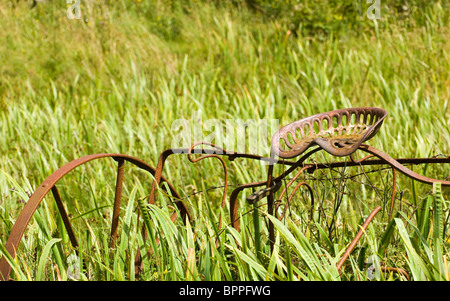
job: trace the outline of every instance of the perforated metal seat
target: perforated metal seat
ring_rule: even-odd
[[[367,107],[342,109],[318,114],[293,122],[283,127],[275,133],[272,139],[271,146],[272,153],[283,159],[293,158],[301,154],[310,147],[314,145],[318,145],[329,153],[335,156],[347,156],[353,153],[365,141],[373,137],[378,131],[387,113],[384,109]]]

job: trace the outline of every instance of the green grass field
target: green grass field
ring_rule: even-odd
[[[0,157],[0,256],[13,225],[29,196],[50,174],[69,161],[94,153],[119,153],[136,157],[155,167],[162,150],[171,147],[176,135],[172,126],[177,119],[186,119],[193,123],[193,116],[200,111],[202,120],[278,120],[281,126],[311,115],[336,109],[363,106],[385,108],[389,114],[380,131],[369,143],[396,158],[419,158],[450,155],[450,8],[446,1],[381,1],[381,19],[371,20],[366,15],[367,1],[324,1],[319,4],[308,4],[304,1],[244,1],[80,0],[81,19],[68,19],[67,12],[71,5],[62,1],[46,0],[31,8],[32,1],[0,0]],[[16,280],[65,280],[70,279],[83,280],[368,280],[369,257],[374,255],[377,272],[385,266],[406,270],[411,280],[449,280],[449,188],[439,190],[397,174],[394,219],[388,220],[392,191],[392,170],[386,166],[323,170],[304,176],[314,189],[315,201],[313,218],[309,219],[310,205],[307,190],[298,192],[290,212],[283,221],[276,221],[276,239],[274,253],[269,250],[265,201],[256,209],[245,203],[246,192],[240,195],[241,233],[236,232],[229,224],[229,205],[221,212],[223,173],[216,159],[192,163],[183,155],[170,157],[163,174],[176,188],[191,211],[194,220],[185,225],[180,219],[170,223],[169,199],[161,191],[156,204],[148,207],[145,203],[153,178],[135,168],[126,168],[118,242],[114,249],[108,248],[117,164],[111,159],[99,160],[80,167],[62,179],[58,186],[80,244],[81,271],[74,273],[74,252],[51,194],[46,197],[31,220],[14,261],[11,277]],[[229,175],[228,197],[236,185],[265,180],[268,166],[240,158],[227,164]],[[346,261],[341,276],[336,265],[368,215],[377,206],[383,207]],[[450,176],[449,165],[416,165],[413,170],[433,178],[444,179]],[[408,280],[405,275],[392,272],[376,273],[374,280]],[[143,253],[143,271],[136,276],[134,262],[139,250]],[[337,159],[321,152],[314,155],[311,162],[329,162]],[[143,223],[151,229],[145,242],[140,234]],[[255,233],[253,210],[257,210],[259,233]],[[267,157],[270,146],[269,134],[266,149],[261,150]],[[220,230],[217,224],[222,213],[224,221]],[[149,215],[138,213],[147,206]],[[274,173],[279,174],[283,167],[277,166]]]

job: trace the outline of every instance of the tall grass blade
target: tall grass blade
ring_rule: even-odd
[[[412,243],[402,220],[398,218],[395,219],[398,231],[406,248],[407,255],[407,261],[411,271],[414,280],[419,281],[427,280],[432,278],[432,277],[427,266],[424,262],[421,257],[417,252]]]
[[[13,270],[16,274],[18,278],[17,280],[26,280],[27,278],[23,272],[22,271],[18,263],[17,257],[16,255],[15,259],[11,256],[4,246],[2,242],[0,240],[0,258],[5,258],[6,260],[12,268],[12,272]],[[0,277],[1,279],[1,274]]]
[[[438,270],[438,274],[435,276],[437,279],[442,278],[442,280],[446,280],[444,275],[445,271],[443,259],[443,232],[444,226],[443,203],[443,198],[441,192],[441,183],[433,183],[433,198],[434,202],[433,219],[433,240],[434,258],[433,263],[437,270]]]
[[[276,218],[270,215],[267,215],[269,219],[273,222],[275,227],[286,242],[290,245],[292,249],[305,263],[307,269],[309,273],[307,273],[310,280],[338,280],[339,278],[334,278],[335,273],[328,273],[322,264],[323,263],[319,258],[313,247],[312,247],[310,243],[296,225],[289,221],[289,229],[288,228]],[[290,228],[294,234],[289,231]],[[327,267],[332,269],[334,267]],[[337,270],[335,266],[334,269]]]
[[[45,265],[48,261],[48,257],[53,246],[57,243],[61,241],[61,239],[59,238],[55,238],[48,241],[48,242],[45,246],[41,254],[38,265],[36,275],[36,279],[37,281],[41,281],[45,280],[45,276],[44,271]]]
[[[395,232],[395,227],[396,221],[395,223],[394,219],[399,217],[400,216],[400,212],[397,212],[393,219],[390,221],[380,241],[379,247],[378,250],[379,253],[382,254],[383,250],[387,250],[388,246],[389,243]]]

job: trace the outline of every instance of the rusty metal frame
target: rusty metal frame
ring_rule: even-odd
[[[106,153],[89,155],[76,159],[66,164],[54,172],[41,183],[31,196],[20,213],[8,237],[5,248],[14,259],[22,237],[34,213],[45,196],[51,191],[53,195],[67,232],[72,245],[77,252],[78,247],[78,243],[71,225],[70,220],[63,204],[58,190],[56,184],[61,178],[77,167],[90,161],[102,158],[110,157],[118,162],[117,175],[110,236],[110,246],[113,247],[116,239],[119,220],[120,203],[121,197],[124,172],[124,163],[127,161],[144,170],[150,173],[154,178],[148,200],[148,204],[155,204],[158,187],[165,183],[167,184],[171,195],[183,221],[190,220],[191,216],[188,209],[178,193],[170,182],[162,176],[163,167],[168,157],[174,154],[187,154],[189,159],[193,163],[206,158],[215,157],[221,161],[225,172],[225,182],[227,183],[227,173],[225,163],[217,154],[218,153],[227,155],[229,160],[232,161],[237,158],[245,158],[266,161],[271,160],[263,156],[245,153],[229,152],[209,143],[200,142],[193,145],[188,149],[184,148],[178,149],[167,149],[160,154],[156,168],[154,168],[143,161],[137,158],[122,154],[110,154]],[[9,280],[11,269],[12,268],[4,256],[0,260],[0,280]],[[195,145],[206,144],[214,149],[194,149]],[[199,158],[192,158],[191,155],[196,153],[205,154]],[[171,217],[172,222],[178,217],[177,212],[174,212]],[[226,195],[226,188],[222,201],[222,208],[224,208]],[[280,164],[289,164],[291,162],[280,160]],[[145,236],[145,227],[142,232]],[[163,185],[162,189],[167,190]]]
[[[388,113],[383,109],[363,107],[337,110],[314,115],[300,120],[283,127],[275,133],[272,140],[270,157],[232,151],[228,151],[213,144],[204,142],[196,142],[190,148],[168,149],[161,152],[155,169],[137,158],[120,154],[98,154],[90,155],[71,161],[53,173],[35,190],[19,215],[11,231],[5,246],[10,255],[14,258],[21,239],[32,216],[44,197],[51,191],[55,200],[72,245],[77,251],[78,243],[61,199],[56,183],[64,176],[75,168],[92,160],[109,157],[118,162],[114,202],[109,245],[114,246],[117,234],[125,161],[129,162],[140,168],[149,172],[153,177],[148,203],[155,205],[158,187],[165,182],[183,221],[192,219],[188,209],[171,183],[161,175],[168,157],[174,154],[186,154],[190,162],[194,163],[207,158],[215,158],[220,161],[224,174],[224,190],[220,208],[225,209],[228,184],[228,174],[225,162],[220,156],[227,156],[229,161],[241,158],[269,162],[266,180],[240,185],[232,191],[229,199],[230,209],[230,225],[239,231],[238,196],[245,189],[266,186],[247,197],[249,203],[253,204],[267,197],[267,213],[276,217],[277,209],[288,189],[304,171],[311,173],[318,169],[348,166],[390,165],[394,174],[394,188],[396,179],[395,170],[417,181],[427,184],[438,182],[443,186],[450,187],[450,181],[430,178],[416,173],[402,164],[445,163],[450,163],[450,157],[440,158],[412,158],[394,159],[380,150],[363,143],[372,138],[378,131]],[[310,164],[304,164],[308,158],[322,149],[337,157],[350,156],[351,161]],[[338,264],[339,272],[344,262],[368,225],[379,210],[378,206],[371,214]],[[314,195],[310,186],[305,182],[299,182],[288,196],[284,211],[279,219],[283,218],[293,196],[300,186],[308,187],[311,197],[311,219],[314,206]],[[4,257],[0,259],[0,280],[9,280],[11,267]],[[298,168],[300,169],[284,188],[275,203],[274,194],[282,187],[281,182]],[[273,175],[274,164],[281,164],[289,167],[278,176]],[[365,158],[355,161],[352,155],[357,149],[370,154]],[[272,251],[274,240],[274,224],[269,221],[269,240]],[[384,268],[388,270],[405,274],[403,270]],[[392,192],[391,217],[395,191],[395,187]],[[171,218],[173,222],[178,216],[176,211]],[[297,161],[284,160],[301,156]],[[219,228],[221,228],[222,216],[219,217]],[[202,156],[193,158],[194,153]],[[316,148],[305,152],[310,148],[315,146]],[[210,147],[205,150],[204,145]],[[367,160],[372,157],[379,158]],[[200,145],[201,149],[195,148]]]

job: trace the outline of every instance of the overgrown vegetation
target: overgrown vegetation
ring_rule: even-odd
[[[189,119],[200,109],[203,119],[279,119],[280,126],[316,113],[347,107],[368,106],[385,108],[389,113],[379,133],[369,143],[394,157],[430,157],[450,154],[450,69],[449,10],[447,1],[381,1],[382,19],[374,21],[366,17],[366,1],[160,1],[109,1],[103,0],[81,1],[81,20],[69,20],[66,14],[68,7],[64,1],[44,1],[31,8],[31,2],[1,0],[0,5],[0,136],[2,148],[0,164],[0,255],[15,221],[28,197],[43,180],[63,164],[85,155],[102,152],[127,154],[142,159],[155,167],[160,152],[170,147],[173,138],[172,123],[179,118]],[[303,176],[313,187],[315,200],[312,218],[308,191],[300,189],[289,212],[282,221],[273,220],[277,231],[274,252],[269,251],[265,200],[254,208],[245,202],[246,192],[240,195],[241,233],[236,232],[229,224],[229,204],[224,210],[222,228],[218,228],[224,174],[213,159],[190,164],[185,156],[174,156],[167,163],[164,173],[182,195],[194,218],[186,225],[180,219],[171,224],[169,198],[160,192],[156,206],[148,206],[145,202],[151,186],[152,177],[127,165],[118,241],[114,249],[108,248],[116,172],[115,162],[104,159],[84,165],[61,180],[58,186],[80,243],[77,259],[53,199],[49,194],[37,210],[22,240],[12,275],[13,279],[157,280],[407,280],[403,274],[382,271],[369,278],[370,258],[378,265],[405,269],[412,280],[448,280],[449,189],[416,183],[398,173],[393,216],[389,219],[392,190],[392,170],[386,166],[322,170]],[[227,162],[231,187],[265,179],[267,166],[246,160]],[[368,215],[377,206],[384,208],[375,218],[346,262],[341,276],[335,266]],[[414,166],[415,171],[430,177],[445,179],[450,176],[449,167],[443,164]],[[319,162],[337,160],[319,152],[310,159]],[[143,271],[136,276],[134,261],[142,254]],[[146,241],[140,236],[143,224],[148,230]],[[259,221],[255,224],[253,210],[258,210]]]

